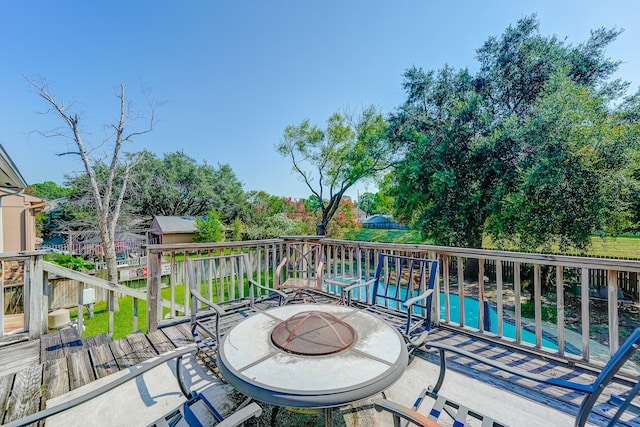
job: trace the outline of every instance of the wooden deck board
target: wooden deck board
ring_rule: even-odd
[[[33,341],[25,341],[1,347],[1,351],[0,376],[2,376],[17,372],[25,368],[39,363],[40,355],[40,340],[35,340]]]
[[[193,343],[193,339],[191,338],[190,331],[188,337],[182,332],[181,328],[175,326],[171,326],[173,327],[163,328],[163,331],[167,337],[176,348],[182,347]]]
[[[5,414],[7,405],[7,400],[9,397],[13,384],[15,374],[8,374],[0,378],[0,424],[3,424]]]
[[[86,347],[91,347],[98,346],[104,344],[108,344],[113,341],[112,340],[110,336],[106,334],[103,334],[95,336],[82,339],[83,345]]]
[[[70,389],[73,390],[79,387],[95,380],[96,379],[91,362],[88,349],[79,350],[75,348],[72,354],[67,355],[67,361],[69,376]]]
[[[68,366],[66,358],[59,358],[44,362],[43,377],[43,392],[41,408],[39,409],[45,409],[45,404],[47,400],[61,395],[70,391]]]
[[[138,359],[138,363],[137,361],[136,364],[153,357],[157,356],[158,354],[144,334],[140,333],[134,333],[136,334],[131,334],[126,337],[134,353]]]
[[[47,334],[42,335],[41,339],[40,354],[40,359],[43,363],[48,360],[52,360],[62,358],[65,356],[59,331],[55,331]]]
[[[23,369],[15,374],[15,378],[11,392],[6,404],[6,413],[4,419],[5,423],[17,420],[25,416],[38,411],[40,407],[41,387],[43,375],[43,370],[41,364]]]
[[[147,337],[154,348],[159,354],[170,351],[176,348],[162,330],[158,330],[148,334],[147,333]]]
[[[84,348],[82,340],[79,335],[77,330],[74,328],[69,328],[60,330],[60,337],[65,355],[68,355],[78,351],[80,351]]]
[[[114,359],[120,369],[125,369],[137,363],[137,357],[135,357],[133,350],[129,343],[125,338],[120,340],[111,342],[110,347],[114,357]]]
[[[102,378],[120,370],[115,360],[109,344],[107,343],[102,344],[96,345],[89,347],[89,352],[95,373],[97,378]]]

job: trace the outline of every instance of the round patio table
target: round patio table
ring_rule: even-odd
[[[218,351],[219,369],[227,381],[239,391],[260,401],[277,406],[299,408],[331,408],[341,406],[373,395],[387,388],[401,376],[408,363],[408,354],[403,338],[395,329],[380,319],[364,311],[340,305],[310,304],[282,306],[255,314],[236,325],[223,339]],[[307,345],[321,328],[330,335],[342,333],[337,339],[338,347]],[[312,323],[299,337],[293,337],[294,333],[303,330],[307,319],[316,319],[315,327]],[[286,343],[294,344],[292,348],[287,348]],[[300,349],[306,354],[297,354]],[[290,319],[290,324],[283,324]],[[332,422],[325,417],[327,423]]]

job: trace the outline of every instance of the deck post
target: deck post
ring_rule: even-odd
[[[43,259],[42,255],[33,255],[24,263],[27,268],[27,274],[24,275],[25,282],[29,281],[28,292],[29,303],[28,318],[28,333],[29,339],[38,339],[46,330],[47,313],[43,313],[43,272],[42,265]]]
[[[161,267],[162,251],[149,252],[147,259],[148,267],[147,292],[147,332],[153,332],[157,330],[159,321],[159,297],[161,281]]]
[[[133,298],[133,304],[132,309],[133,313],[132,326],[132,333],[136,333],[138,330],[138,299],[134,297]]]
[[[77,291],[78,292],[77,297],[77,330],[80,337],[82,337],[84,328],[83,321],[84,321],[83,316],[84,316],[83,311],[83,292],[85,288],[85,284],[81,282],[78,282]]]

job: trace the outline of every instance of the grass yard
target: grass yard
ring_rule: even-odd
[[[408,243],[419,244],[426,243],[422,238],[421,233],[417,230],[397,230],[377,229],[361,228],[355,231],[349,231],[344,238],[348,240],[377,242],[398,243]]]
[[[570,251],[565,254],[596,257],[640,259],[640,237],[606,237],[592,236],[592,245],[586,253],[581,253],[577,251]],[[358,230],[349,232],[345,237],[346,239],[360,241],[399,243],[420,244],[431,244],[432,242],[423,240],[421,234],[418,230],[400,230],[368,229],[362,228]],[[489,239],[485,239],[484,248],[493,248]]]
[[[138,331],[143,332],[147,332],[146,321],[146,301],[138,300],[138,326],[137,331],[133,330],[133,297],[124,297],[119,299],[119,306],[120,310],[114,313],[114,329],[113,340],[117,340],[127,335]],[[108,329],[109,314],[107,310],[107,305],[105,301],[94,304],[94,317],[89,320],[87,309],[83,310],[84,328],[83,337],[88,337],[107,333]],[[185,289],[185,285],[176,285],[174,288],[174,299],[177,304],[184,304]],[[171,300],[171,290],[168,286],[161,289],[161,296],[163,300]],[[71,320],[77,319],[77,309],[70,310]],[[201,287],[201,292],[206,298],[209,294],[208,289],[205,289],[205,283]],[[163,315],[169,314],[169,309],[163,307]],[[245,287],[245,295],[249,295],[248,284]],[[224,300],[229,298],[228,292],[225,291]],[[215,303],[217,300],[216,295],[212,299]],[[213,289],[214,294],[217,291]]]

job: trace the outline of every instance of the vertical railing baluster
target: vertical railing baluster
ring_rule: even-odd
[[[589,347],[589,332],[590,328],[589,309],[589,304],[590,300],[589,295],[589,269],[585,267],[581,267],[581,311],[582,321],[581,319],[582,327],[582,342],[583,358],[586,362],[590,360]]]
[[[515,305],[515,317],[516,339],[516,343],[521,343],[522,339],[522,327],[521,304],[521,279],[520,275],[521,267],[519,262],[513,262],[513,278]]]
[[[495,263],[496,285],[496,292],[497,296],[496,300],[497,318],[497,336],[501,338],[503,335],[503,269],[503,265],[501,260],[496,260]]]
[[[465,324],[464,305],[464,267],[463,260],[461,256],[457,256],[457,267],[458,287],[458,291],[459,323],[462,328]]]
[[[556,268],[556,291],[557,313],[557,324],[558,352],[560,356],[564,355],[564,328],[565,318],[564,295],[564,291],[563,268],[560,264]]]
[[[536,347],[541,349],[542,341],[542,325],[541,321],[542,315],[542,309],[541,286],[541,268],[539,264],[534,264],[534,301],[535,333]]]
[[[132,323],[132,332],[135,333],[138,331],[138,299],[134,297],[131,298],[133,298],[132,305],[133,316]]]
[[[485,330],[484,325],[485,319],[484,302],[485,304],[484,289],[484,276],[485,272],[484,267],[484,259],[480,258],[478,261],[478,302],[479,300],[478,308],[478,317],[479,321],[478,328],[482,333]]]
[[[607,270],[607,277],[608,299],[608,319],[609,345],[610,355],[613,355],[618,350],[619,344],[618,298],[618,272],[615,270]]]

